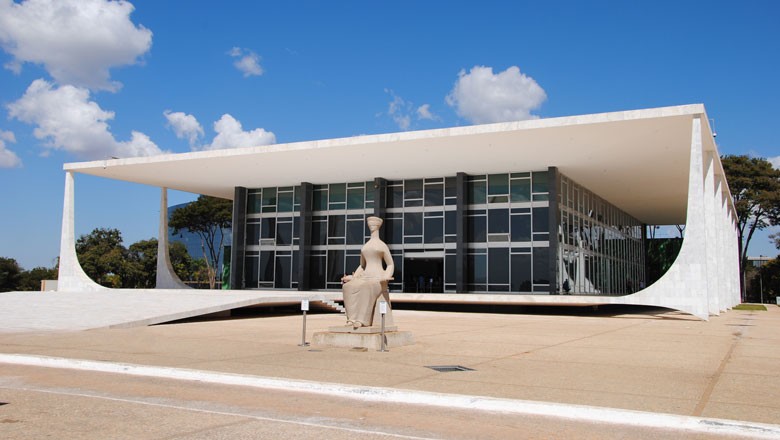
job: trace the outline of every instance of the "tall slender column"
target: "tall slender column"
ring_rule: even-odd
[[[244,275],[245,248],[246,210],[247,188],[236,186],[234,190],[232,221],[232,235],[231,252],[230,275],[230,285],[231,289],[239,290],[245,288]]]
[[[559,293],[558,282],[558,270],[559,272],[558,261],[559,245],[558,232],[560,223],[559,219],[560,215],[558,201],[558,195],[560,192],[560,181],[557,167],[548,167],[548,215],[549,247],[549,279],[550,281],[549,294],[555,294]]]
[[[59,261],[58,282],[57,291],[89,291],[104,290],[106,288],[96,283],[85,273],[78,260],[75,245],[75,213],[74,180],[72,172],[68,171],[65,177],[65,184]]]
[[[468,190],[467,175],[460,171],[456,176],[456,249],[455,262],[456,284],[456,293],[467,293],[468,274],[467,251],[468,217],[467,218],[468,195]]]
[[[183,283],[175,272],[170,259],[168,232],[168,215],[167,188],[163,187],[161,189],[159,226],[158,233],[157,266],[155,289],[190,289],[190,287]]]
[[[310,274],[311,254],[311,234],[312,222],[313,200],[313,184],[306,182],[302,182],[300,186],[301,190],[301,197],[299,223],[299,246],[297,270],[298,288],[299,291],[306,291],[311,290]]]

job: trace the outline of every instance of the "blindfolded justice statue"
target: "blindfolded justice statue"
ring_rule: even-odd
[[[378,305],[379,300],[387,301],[388,309],[386,319],[387,325],[392,325],[392,320],[388,287],[388,282],[393,280],[394,266],[393,260],[388,247],[379,237],[379,230],[383,222],[380,217],[367,217],[367,222],[371,235],[361,250],[360,266],[356,269],[352,275],[345,275],[341,280],[343,284],[342,289],[347,318],[347,325],[355,329],[377,325],[375,318],[379,316]]]

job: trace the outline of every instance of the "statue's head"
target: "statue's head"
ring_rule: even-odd
[[[383,220],[378,217],[372,216],[367,218],[367,223],[370,231],[374,231],[379,229],[383,223]]]

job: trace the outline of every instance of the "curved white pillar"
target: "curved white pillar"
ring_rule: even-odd
[[[716,313],[726,304],[720,304],[719,300],[720,294],[715,286],[719,284],[728,284],[732,277],[732,268],[737,262],[733,254],[727,255],[722,264],[718,261],[717,255],[722,249],[736,243],[736,236],[733,228],[720,236],[717,231],[724,217],[729,217],[729,212],[716,212],[715,205],[722,197],[715,189],[713,152],[704,152],[702,145],[702,129],[700,115],[692,119],[692,128],[687,213],[685,236],[679,254],[671,268],[654,284],[634,294],[622,297],[615,302],[626,304],[653,305],[679,310],[707,320],[711,313]]]
[[[78,260],[75,244],[76,242],[75,238],[74,179],[71,172],[66,172],[62,224],[57,291],[63,292],[72,291],[90,291],[107,290],[109,289],[96,283],[85,273]]]
[[[161,187],[160,216],[158,236],[157,262],[156,285],[156,289],[190,289],[190,287],[183,283],[174,270],[170,259],[168,233],[168,219],[167,212],[168,208],[167,197],[167,188]]]

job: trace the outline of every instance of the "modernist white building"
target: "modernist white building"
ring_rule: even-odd
[[[661,306],[686,312],[705,319],[739,303],[738,263],[735,212],[703,104],[335,139],[255,147],[67,164],[60,263],[59,291],[103,289],[86,276],[76,260],[73,226],[74,174],[82,173],[162,188],[157,288],[176,289],[185,287],[172,271],[167,252],[167,188],[234,200],[231,281],[232,289],[293,290],[303,293],[338,291],[340,276],[358,266],[360,247],[366,238],[365,217],[376,214],[386,220],[382,230],[395,261],[396,278],[390,286],[394,301],[508,304],[635,304]],[[662,278],[648,286],[645,277],[645,226],[686,224],[685,237],[677,261]]]

